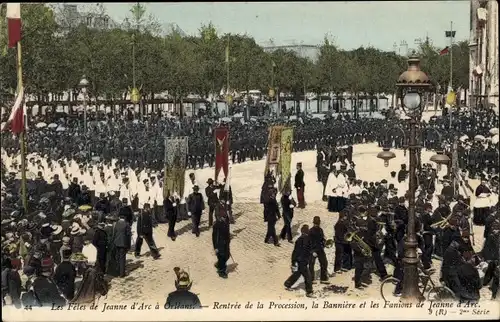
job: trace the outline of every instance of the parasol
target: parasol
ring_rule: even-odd
[[[220,121],[225,122],[231,122],[231,118],[227,117],[224,117],[220,119],[222,120]]]
[[[56,128],[59,126],[55,123],[52,123],[47,126],[47,127],[53,129],[51,128]]]
[[[493,128],[491,129],[490,129],[489,133],[494,136],[494,135],[498,135],[499,133],[499,129],[497,128]]]
[[[38,128],[42,128],[47,126],[47,124],[43,122],[40,122],[36,124],[35,127]]]
[[[491,142],[494,144],[497,144],[499,141],[499,135],[497,134],[495,135],[491,138]]]
[[[66,130],[66,128],[62,126],[58,126],[60,127],[57,127],[56,131],[59,132],[67,131]]]
[[[78,209],[78,210],[83,211],[87,211],[92,209],[92,206],[88,205],[81,205],[83,206],[79,206]]]

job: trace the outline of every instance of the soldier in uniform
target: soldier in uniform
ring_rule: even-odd
[[[312,280],[314,284],[315,278],[315,263],[317,257],[320,265],[320,280],[322,284],[329,284],[328,277],[328,270],[327,272],[328,263],[325,251],[326,241],[323,230],[320,226],[321,225],[321,221],[319,216],[315,216],[313,219],[313,227],[310,228],[309,232],[309,236],[311,245],[311,249],[312,255],[310,259],[309,267]]]
[[[298,207],[303,209],[306,205],[304,198],[305,183],[304,180],[304,173],[302,169],[302,163],[300,162],[298,163],[297,164],[297,171],[295,175],[294,185],[296,189],[297,193],[298,203]]]
[[[310,273],[309,267],[308,267],[311,255],[311,247],[309,235],[309,226],[304,224],[301,228],[301,236],[297,240],[292,254],[292,258],[291,263],[293,272],[291,276],[285,281],[284,285],[286,289],[290,289],[301,275],[304,279],[306,291],[306,297],[313,297],[312,279]]]
[[[215,210],[216,204],[217,206],[218,200],[217,193],[214,191],[218,188],[214,186],[214,182],[213,179],[209,178],[207,182],[208,185],[205,189],[205,193],[209,207],[209,227],[211,227],[213,223],[213,215]]]

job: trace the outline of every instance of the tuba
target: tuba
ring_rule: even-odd
[[[366,257],[370,257],[372,256],[372,252],[370,246],[366,243],[363,240],[357,233],[356,231],[347,232],[344,238],[347,242],[352,243],[354,242],[361,250],[362,255]]]

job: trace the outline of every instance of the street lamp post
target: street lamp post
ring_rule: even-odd
[[[87,141],[88,143],[87,136],[87,108],[88,110],[87,101],[87,90],[89,83],[85,76],[85,74],[80,81],[79,84],[79,88],[80,88],[83,95],[84,115],[84,128],[85,148],[85,152],[87,156],[88,151],[88,146]]]
[[[413,54],[408,58],[408,69],[399,76],[397,84],[399,95],[402,101],[402,107],[409,117],[409,124],[410,130],[408,140],[409,162],[409,192],[408,222],[404,248],[404,260],[403,258],[404,270],[403,288],[401,300],[407,302],[419,302],[423,300],[423,296],[420,292],[418,285],[419,281],[418,274],[417,238],[415,229],[416,215],[415,197],[417,186],[417,165],[418,151],[421,147],[417,141],[417,128],[420,122],[422,110],[422,94],[429,90],[432,86],[428,77],[424,72],[420,70],[420,59]],[[389,166],[388,161],[396,156],[387,146],[376,156],[384,161],[384,165]],[[441,154],[432,157],[431,160],[439,164],[445,159],[450,159],[445,155]]]

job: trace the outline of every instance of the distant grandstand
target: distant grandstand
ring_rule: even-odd
[[[283,45],[276,45],[271,41],[260,44],[266,52],[271,52],[279,49],[290,50],[295,52],[301,57],[307,58],[315,62],[318,58],[320,45],[314,45],[301,43],[297,43],[294,41],[291,42],[291,44]]]

